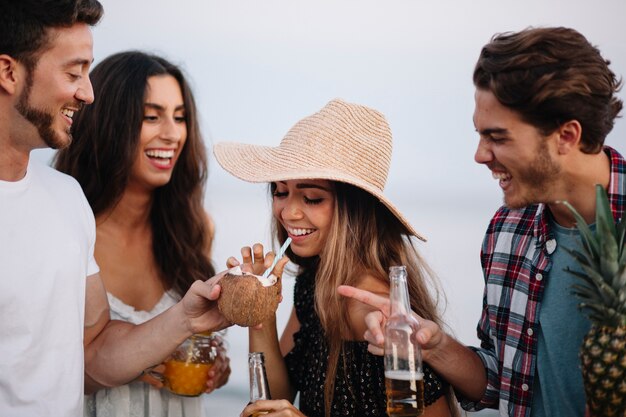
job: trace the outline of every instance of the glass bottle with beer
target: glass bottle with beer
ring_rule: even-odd
[[[250,404],[258,400],[267,400],[271,399],[265,367],[263,352],[250,352],[248,358],[249,366],[250,388]],[[254,412],[250,417],[258,417],[269,413],[268,411]]]
[[[424,389],[421,350],[418,344],[412,340],[419,327],[418,321],[412,316],[408,293],[406,266],[391,266],[390,271],[390,296],[391,308],[390,315],[385,325],[385,341],[384,356],[387,404],[387,414],[391,417],[412,417],[421,415],[424,410]]]

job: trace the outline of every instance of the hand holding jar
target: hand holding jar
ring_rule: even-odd
[[[192,336],[182,343],[165,362],[164,380],[166,388],[174,393],[185,396],[197,396],[203,393],[208,393],[225,384],[230,373],[229,360],[226,356],[223,339],[220,335],[209,333],[200,333]]]

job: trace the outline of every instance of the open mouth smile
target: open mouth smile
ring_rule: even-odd
[[[167,168],[171,167],[173,162],[173,158],[175,154],[175,150],[173,149],[166,150],[162,149],[150,149],[145,151],[145,154],[150,160],[153,164],[160,168]]]
[[[61,113],[69,124],[72,125],[73,121],[73,117],[75,112],[76,111],[68,108],[63,108],[61,111]]]
[[[492,171],[492,177],[497,180],[499,180],[499,183],[500,187],[504,189],[507,188],[511,181],[512,177],[513,176],[509,173],[503,172]]]
[[[316,231],[316,229],[302,228],[294,228],[286,227],[287,230],[289,234],[297,237],[301,236],[305,236],[310,234]]]

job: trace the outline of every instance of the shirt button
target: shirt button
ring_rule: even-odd
[[[555,239],[551,239],[547,241],[546,242],[546,249],[548,253],[548,254],[552,254],[555,250],[557,245]]]
[[[528,391],[529,387],[528,385],[524,383],[523,385],[522,383],[521,389],[524,391]]]
[[[540,273],[536,274],[536,280],[538,281],[542,281],[543,277],[544,276]]]
[[[528,328],[527,331],[528,336],[532,336],[534,333],[532,328]]]

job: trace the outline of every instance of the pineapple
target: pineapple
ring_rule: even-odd
[[[615,224],[606,192],[602,186],[596,185],[596,231],[592,231],[577,211],[568,202],[564,203],[574,214],[582,239],[582,247],[580,251],[569,251],[581,265],[583,273],[567,269],[568,272],[579,278],[579,283],[573,286],[573,292],[581,301],[580,306],[588,315],[592,324],[591,331],[584,337],[580,355],[587,404],[592,417],[626,416],[626,220]]]

